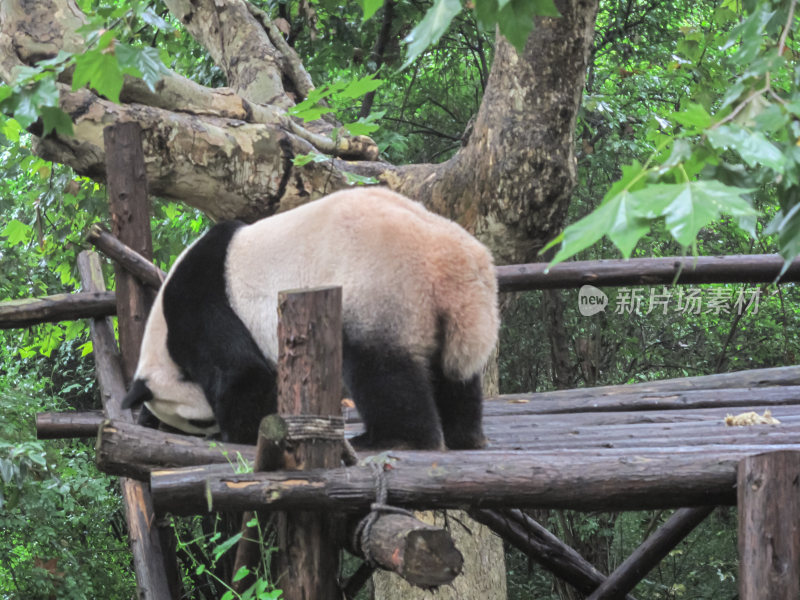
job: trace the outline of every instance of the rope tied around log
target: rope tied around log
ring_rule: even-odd
[[[384,465],[373,462],[370,464],[375,478],[376,500],[370,506],[370,511],[358,524],[353,534],[353,547],[360,550],[366,562],[372,567],[378,566],[370,547],[370,534],[372,527],[381,514],[399,514],[414,517],[413,512],[387,504],[388,490],[385,474]]]
[[[324,440],[341,441],[344,437],[344,418],[340,416],[293,415],[286,415],[282,416],[287,428],[287,433],[286,438],[293,441],[310,439],[315,440]]]

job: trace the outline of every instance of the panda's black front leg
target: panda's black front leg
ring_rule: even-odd
[[[345,381],[364,423],[366,432],[349,440],[356,449],[408,448],[413,449],[444,449],[444,438],[433,396],[433,391],[426,368],[400,352],[380,348],[355,345],[344,341],[344,373]]]

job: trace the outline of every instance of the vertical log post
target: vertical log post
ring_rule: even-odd
[[[150,222],[150,208],[141,130],[136,122],[122,122],[104,128],[107,191],[113,235],[123,244],[134,250],[147,260],[152,259],[152,236]],[[130,272],[115,261],[115,277],[118,325],[122,372],[126,383],[130,383],[137,365],[146,321],[155,293],[146,287]],[[156,525],[164,566],[172,597],[178,597],[180,590],[180,576],[177,564],[174,535],[169,527]],[[113,400],[119,402],[123,399],[120,395]]]
[[[155,524],[155,517],[151,498],[147,484],[123,477],[120,481],[137,582],[138,596],[141,600],[158,600],[174,597],[169,586],[159,537]],[[130,411],[121,409],[120,405],[126,389],[113,329],[110,319],[91,319],[90,325],[97,376],[106,418],[132,420]],[[77,258],[84,291],[103,291],[105,287],[99,257],[94,252],[81,252]]]
[[[780,451],[748,457],[739,462],[737,492],[739,520],[738,546],[740,563],[739,582],[739,596],[740,600],[781,599],[797,599],[799,592],[800,573],[798,562],[800,558],[800,469],[800,451]]]
[[[278,306],[279,315],[278,336],[279,348],[278,365],[278,413],[284,415],[341,416],[342,329],[341,288],[325,288],[316,290],[280,292]],[[337,582],[339,549],[334,540],[333,522],[330,517],[316,512],[292,511],[280,514],[277,527],[280,551],[277,561],[278,586],[282,588],[286,600],[331,600],[342,597]],[[290,469],[330,468],[341,465],[342,440],[316,439],[290,440],[284,455],[284,467]]]
[[[123,122],[104,128],[104,134],[108,196],[113,235],[123,243],[148,259],[152,259],[152,240],[149,210],[148,191],[140,126],[134,122]],[[131,380],[137,364],[145,323],[154,294],[139,283],[135,276],[115,262],[115,273],[118,325],[123,372],[127,382]]]

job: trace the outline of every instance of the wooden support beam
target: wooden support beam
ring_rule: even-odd
[[[150,223],[148,189],[142,144],[141,129],[135,121],[117,123],[103,129],[104,137],[108,196],[113,235],[148,261],[152,259],[152,237]],[[152,290],[145,289],[132,274],[115,262],[118,327],[123,371],[126,381],[131,381],[136,367],[144,331],[144,327],[154,295]]]
[[[578,553],[529,516],[517,509],[490,510],[486,509],[474,509],[469,513],[476,520],[486,525],[508,542],[522,551],[531,559],[584,594],[590,593],[607,578]],[[632,596],[623,595],[618,597],[633,600]]]
[[[342,328],[341,287],[304,291],[280,292],[278,302],[278,414],[285,415],[341,416],[342,346]],[[331,599],[342,596],[338,586],[339,557],[333,518],[318,507],[296,507],[288,504],[277,520],[277,537],[280,550],[277,556],[276,572],[286,600]],[[284,468],[305,470],[315,468],[330,469],[341,464],[343,436],[339,439],[288,439],[283,461]]]
[[[587,600],[616,600],[630,591],[665,557],[714,510],[713,506],[679,509],[655,532],[642,543],[616,570],[588,596]]]
[[[44,322],[56,322],[86,318],[102,318],[116,314],[116,297],[113,292],[102,291],[98,292],[81,292],[60,294],[36,298],[30,298],[0,302],[0,329],[24,328],[33,326]]]
[[[122,242],[116,237],[98,224],[93,224],[86,237],[97,249],[120,265],[129,273],[133,275],[142,283],[157,291],[167,275],[149,260]]]
[[[765,255],[742,255],[687,257],[675,257],[562,262],[546,272],[548,263],[535,263],[519,265],[498,266],[496,269],[500,291],[519,291],[537,289],[575,288],[588,284],[598,287],[607,286],[633,286],[683,284],[732,283],[773,283],[783,267],[784,260],[779,254]],[[781,278],[781,282],[800,282],[800,260],[795,259]]]
[[[512,506],[538,508],[570,508],[578,510],[638,510],[723,504],[734,505],[737,461],[749,454],[734,447],[725,447],[718,449],[699,448],[682,453],[671,448],[656,452],[643,450],[634,454],[629,451],[586,452],[498,453],[488,451],[436,452],[392,452],[392,469],[386,475],[389,504],[411,508],[455,508],[472,505],[488,508]],[[157,510],[187,514],[207,512],[209,497],[216,510],[282,510],[287,508],[350,512],[366,510],[374,499],[374,473],[368,466],[322,469],[299,472],[284,471],[267,473],[230,474],[215,467],[152,471],[151,487]],[[783,447],[799,450],[799,444]]]
[[[38,439],[87,438],[97,437],[99,428],[105,418],[101,411],[72,411],[68,412],[50,412],[36,413],[36,431]]]
[[[103,422],[97,433],[97,441],[95,447],[97,467],[105,473],[148,481],[151,470],[209,464],[237,464],[239,454],[247,461],[252,462],[255,456],[255,446],[232,444],[206,440],[200,437],[164,432],[117,420]]]
[[[800,452],[784,451],[747,457],[741,461],[738,471],[739,551],[740,564],[739,575],[739,596],[740,600],[783,599],[797,599],[800,593]]]
[[[168,580],[150,494],[145,483],[122,477],[120,483],[131,545],[139,595],[142,600],[157,600],[173,597]],[[98,381],[105,413],[109,418],[132,420],[131,411],[121,409],[121,402],[125,392],[125,385],[112,325],[107,319],[93,319],[90,323],[91,334]],[[97,291],[105,289],[99,258],[95,253],[81,252],[78,257],[78,264],[84,289],[88,291]]]

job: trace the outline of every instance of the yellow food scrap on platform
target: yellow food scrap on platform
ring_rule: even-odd
[[[727,415],[725,418],[725,424],[729,426],[771,425],[781,424],[779,420],[773,417],[770,410],[767,408],[762,416],[753,411],[742,413],[738,415]]]

